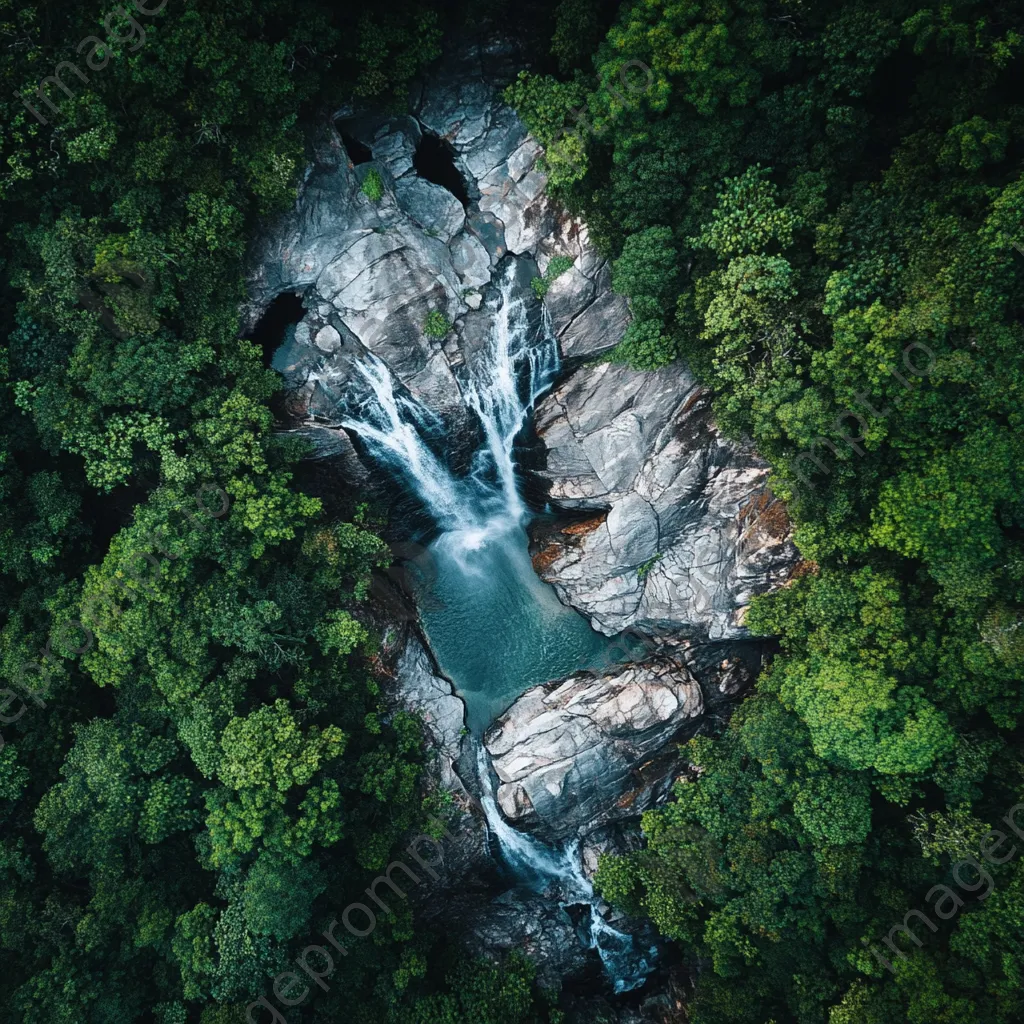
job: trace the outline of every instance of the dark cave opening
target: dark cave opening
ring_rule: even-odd
[[[287,292],[277,296],[269,305],[250,336],[250,340],[262,349],[264,366],[270,367],[274,353],[282,343],[287,328],[301,321],[306,312],[301,295]]]
[[[413,166],[419,175],[451,192],[465,208],[469,206],[470,198],[465,181],[455,164],[455,154],[451,145],[446,141],[431,133],[424,132],[413,158]]]
[[[349,134],[342,132],[341,136],[344,146],[353,165],[357,165],[373,161],[373,154],[371,148]]]

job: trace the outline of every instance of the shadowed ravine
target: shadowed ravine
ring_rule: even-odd
[[[443,428],[439,420],[397,384],[385,364],[369,354],[357,366],[358,374],[345,396],[343,426],[358,435],[371,455],[397,473],[438,528],[426,558],[417,559],[414,575],[424,629],[440,666],[466,703],[468,727],[477,738],[527,688],[588,668],[605,668],[627,654],[622,642],[595,632],[580,614],[560,603],[553,590],[537,577],[528,557],[525,526],[532,514],[521,497],[516,472],[516,445],[537,399],[555,381],[559,368],[558,348],[545,320],[532,329],[511,260],[488,307],[493,316],[489,344],[468,370],[463,399],[479,421],[483,440],[465,477],[454,475],[441,455]],[[632,938],[611,928],[598,911],[593,889],[582,870],[576,843],[555,850],[507,825],[496,807],[486,754],[480,745],[478,761],[486,820],[506,863],[521,884],[553,894],[564,905],[590,905],[588,923],[579,930],[581,943],[598,951],[617,992],[642,984],[653,956],[636,951]]]

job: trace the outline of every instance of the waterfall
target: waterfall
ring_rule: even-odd
[[[370,392],[357,404],[358,414],[342,417],[341,425],[358,433],[375,455],[404,474],[434,519],[443,530],[450,530],[465,520],[470,506],[464,483],[456,479],[428,445],[426,439],[442,429],[436,416],[409,396],[396,392],[396,383],[385,363],[370,352],[354,365]]]
[[[513,457],[515,441],[536,401],[555,379],[559,368],[558,347],[550,328],[546,310],[542,311],[544,332],[540,345],[531,345],[527,310],[522,298],[514,294],[514,267],[510,264],[500,284],[501,302],[492,328],[488,358],[471,368],[466,401],[476,413],[483,428],[487,448],[477,454],[492,467],[502,493],[505,513],[510,520],[521,521],[526,511],[519,494]]]
[[[477,751],[477,764],[481,787],[481,801],[488,827],[498,843],[506,863],[520,881],[541,893],[556,887],[561,896],[560,904],[563,908],[578,904],[589,905],[589,926],[582,938],[588,947],[597,951],[617,993],[629,991],[643,984],[651,970],[657,953],[656,947],[639,951],[632,936],[617,930],[599,912],[599,902],[592,884],[583,871],[578,841],[571,842],[561,849],[553,849],[540,841],[510,826],[497,808],[486,750],[481,742]]]
[[[450,542],[470,551],[521,524],[527,512],[519,493],[514,460],[515,442],[538,398],[550,387],[559,369],[558,347],[545,310],[539,339],[533,339],[526,304],[516,293],[515,263],[509,262],[499,283],[497,300],[490,303],[494,318],[487,347],[468,367],[464,388],[466,405],[478,416],[485,444],[475,455],[473,471],[467,479],[458,479],[428,444],[444,433],[440,419],[405,391],[382,361],[368,351],[355,364],[359,381],[348,381],[349,395],[341,404],[349,410],[340,425],[358,434],[375,457],[402,473]]]
[[[493,323],[486,347],[470,355],[462,383],[465,402],[480,422],[483,442],[466,477],[457,477],[434,449],[444,434],[444,425],[395,379],[387,366],[370,352],[361,356],[345,380],[318,378],[332,396],[343,386],[341,425],[359,435],[373,456],[402,475],[441,530],[430,546],[436,572],[453,581],[469,600],[468,620],[454,620],[457,631],[478,631],[479,617],[503,593],[515,591],[529,597],[517,611],[519,628],[545,644],[574,641],[570,630],[544,632],[559,615],[571,615],[539,581],[528,560],[523,525],[529,514],[519,492],[515,466],[515,443],[539,397],[551,386],[559,370],[558,346],[544,310],[539,333],[531,327],[528,306],[518,294],[515,261],[509,261],[498,285],[498,295],[487,304]],[[562,906],[587,905],[591,913],[580,937],[586,946],[597,951],[618,993],[642,985],[653,964],[654,951],[637,951],[631,936],[617,931],[600,915],[596,894],[581,868],[578,843],[556,850],[511,827],[502,817],[493,798],[486,753],[480,745],[479,764],[487,823],[507,864],[519,880],[539,892],[558,889]],[[504,655],[494,634],[483,637],[491,663]],[[494,668],[476,673],[480,678],[459,692],[478,690],[480,681],[493,686]],[[580,627],[593,637],[593,631],[580,619]],[[472,708],[467,698],[468,720],[473,723]],[[507,556],[514,550],[519,560]]]

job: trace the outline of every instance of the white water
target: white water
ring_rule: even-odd
[[[501,305],[492,328],[489,358],[473,370],[467,392],[468,405],[477,413],[484,430],[486,446],[479,454],[484,470],[493,467],[502,492],[505,518],[517,524],[522,521],[526,511],[518,490],[513,457],[515,441],[536,401],[554,380],[560,366],[557,343],[547,325],[541,343],[535,346],[529,344],[529,324],[525,303],[513,293],[514,277],[511,264],[501,284]],[[526,396],[524,401],[519,390],[524,377]]]
[[[519,492],[515,466],[515,443],[540,395],[551,385],[560,367],[557,343],[545,320],[540,337],[532,339],[526,305],[516,293],[515,265],[510,263],[500,283],[498,304],[488,305],[494,319],[488,346],[469,367],[464,399],[479,419],[484,439],[467,478],[456,477],[431,446],[442,439],[444,426],[396,382],[385,364],[368,352],[357,367],[363,386],[353,401],[350,383],[343,426],[359,434],[371,454],[401,474],[442,531],[431,545],[435,574],[446,600],[440,615],[423,616],[432,647],[466,701],[471,729],[477,734],[524,688],[593,665],[607,666],[606,638],[600,638],[539,581],[529,564],[523,525],[529,514]],[[598,952],[618,993],[639,986],[650,972],[653,955],[636,952],[632,937],[614,930],[597,911],[598,900],[581,867],[577,844],[556,851],[513,828],[501,817],[493,798],[486,755],[481,744],[479,765],[487,822],[510,869],[521,882],[542,893],[557,888],[563,906],[582,904],[591,906],[589,926],[581,941]],[[529,678],[543,667],[550,672]]]
[[[575,904],[590,905],[589,931],[582,938],[588,947],[598,952],[617,993],[631,990],[642,984],[652,969],[657,947],[650,948],[646,954],[636,948],[633,937],[612,927],[600,913],[592,884],[583,872],[578,843],[574,841],[561,849],[553,849],[535,838],[510,827],[497,809],[486,751],[482,744],[478,747],[477,764],[482,790],[481,800],[488,826],[500,845],[504,859],[520,881],[539,892],[546,892],[556,887],[561,897],[560,904],[563,908]]]
[[[400,470],[443,530],[456,529],[465,519],[470,506],[465,484],[454,477],[425,441],[425,437],[440,430],[440,425],[430,411],[406,395],[395,391],[395,381],[385,363],[368,351],[355,367],[368,386],[369,393],[360,404],[358,417],[350,416],[342,419],[342,426],[357,432],[376,456]]]
[[[510,264],[500,283],[500,302],[496,310],[488,350],[470,368],[464,399],[479,419],[486,444],[475,454],[473,470],[468,480],[457,478],[429,446],[444,433],[439,419],[400,387],[385,364],[369,352],[355,366],[367,387],[352,413],[341,420],[342,426],[359,434],[373,455],[402,473],[451,544],[469,552],[522,523],[527,512],[519,493],[514,461],[514,445],[537,399],[550,386],[559,369],[558,345],[546,323],[542,338],[531,345],[527,310],[521,297],[515,294],[514,264]]]

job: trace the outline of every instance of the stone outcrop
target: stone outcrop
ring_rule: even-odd
[[[592,881],[597,871],[601,855],[624,855],[643,848],[643,840],[639,826],[634,822],[614,822],[598,828],[586,834],[580,846],[581,865],[585,876]],[[614,911],[608,918],[613,922],[619,919]]]
[[[453,780],[453,766],[461,754],[465,721],[465,708],[462,701],[454,694],[451,683],[437,673],[433,660],[416,634],[409,636],[398,659],[395,672],[401,702],[406,709],[418,714],[430,735],[442,766],[442,781],[450,786]]]
[[[749,446],[723,439],[711,419],[709,396],[679,364],[649,374],[614,362],[581,367],[540,403],[536,418],[537,431],[547,449],[547,467],[538,472],[550,485],[550,498],[564,509],[595,514],[586,519],[536,537],[535,567],[565,601],[589,616],[595,627],[611,635],[628,627],[714,639],[744,637],[743,619],[751,597],[785,581],[797,560],[784,507],[765,490],[768,468]]]
[[[595,973],[595,956],[582,946],[577,936],[577,925],[568,912],[548,896],[534,894],[512,888],[495,899],[489,905],[477,909],[470,927],[463,936],[463,944],[468,954],[478,956],[484,953],[496,958],[501,958],[514,951],[526,953],[537,967],[539,984],[557,991],[564,980]]]
[[[652,802],[670,779],[671,758],[661,762],[654,756],[703,712],[704,705],[699,685],[681,661],[660,659],[626,667],[616,674],[597,676],[585,673],[526,691],[488,730],[484,742],[500,784],[495,796],[502,813],[516,826],[540,831],[546,839],[562,840],[616,818],[637,815]]]
[[[311,422],[332,427],[340,423],[339,402],[354,379],[353,364],[370,352],[382,359],[410,393],[455,431],[467,427],[462,391],[474,339],[486,334],[487,310],[481,307],[499,272],[499,263],[510,254],[521,258],[528,296],[529,278],[544,273],[553,255],[572,257],[573,267],[553,282],[545,299],[565,356],[591,356],[617,344],[629,319],[626,301],[611,291],[609,266],[591,247],[585,225],[561,212],[545,194],[546,176],[536,167],[542,152],[513,111],[502,102],[499,91],[515,70],[499,47],[470,52],[424,88],[410,117],[349,116],[325,126],[294,210],[254,247],[248,281],[251,299],[244,313],[250,329],[277,295],[301,292],[307,312],[273,362],[285,377],[293,426]],[[425,144],[445,155],[461,182],[462,199],[424,175],[420,156]],[[429,314],[439,313],[455,326],[447,338],[429,338],[424,329]],[[371,152],[372,161],[354,164],[344,140],[353,140]],[[306,432],[325,456],[338,452],[325,433]],[[371,173],[381,176],[383,195],[375,202],[363,187]]]

